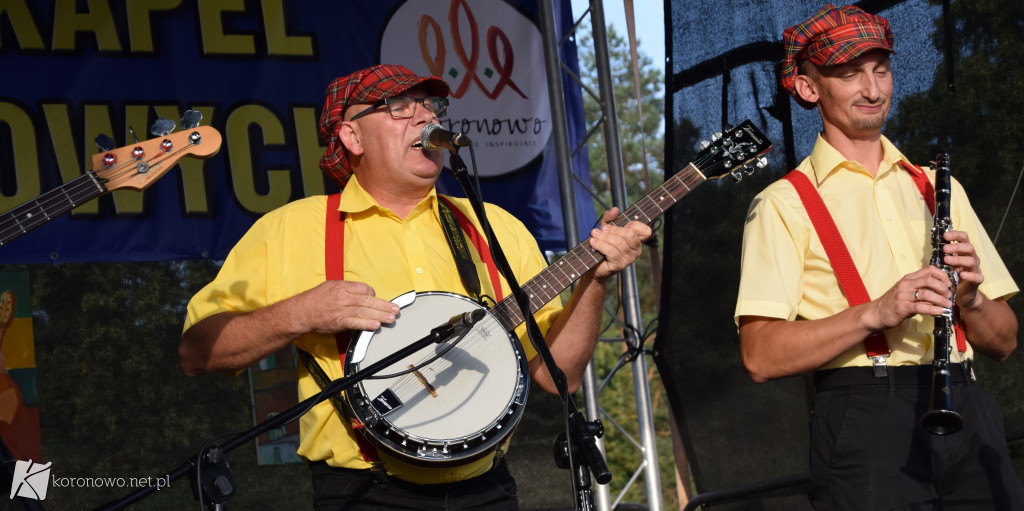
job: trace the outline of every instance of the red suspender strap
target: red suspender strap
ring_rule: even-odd
[[[851,307],[867,302],[871,300],[847,247],[819,193],[806,175],[799,171],[794,170],[784,176],[796,189],[817,233],[840,285]],[[889,351],[886,339],[881,332],[876,332],[864,340],[865,350],[869,357],[887,356]]]
[[[469,237],[480,257],[487,267],[494,291],[496,295],[494,298],[496,302],[500,302],[503,298],[503,293],[499,276],[499,272],[491,257],[490,251],[484,236],[476,228],[469,218],[448,199],[438,194],[438,199],[444,201],[455,216],[458,223],[463,230]]]
[[[344,280],[344,226],[345,214],[339,211],[340,201],[340,193],[328,195],[326,210],[325,239],[325,258],[326,280]],[[376,449],[360,430],[364,427],[358,420],[352,419],[353,429],[357,432],[354,436],[362,458],[369,463],[379,462],[380,458]],[[343,332],[335,335],[341,365],[344,367],[346,355],[351,338],[351,332]]]
[[[935,211],[935,192],[933,186],[922,169],[918,167],[901,160],[899,163],[908,171],[915,183],[927,205],[930,212],[934,217]]]
[[[953,327],[957,345],[957,349],[960,354],[964,354],[967,348],[966,325],[963,321],[960,315],[958,306],[954,304],[953,310],[954,318]]]
[[[340,193],[328,195],[326,208],[325,243],[326,280],[344,280],[344,261],[343,254],[344,232],[344,213],[339,211],[340,203]]]
[[[340,201],[340,193],[328,195],[326,210],[325,239],[325,258],[326,280],[344,280],[344,224],[345,214],[339,211]],[[349,332],[335,334],[340,360],[344,368],[345,358],[351,337]]]

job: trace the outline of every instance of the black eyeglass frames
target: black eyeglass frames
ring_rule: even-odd
[[[382,106],[387,106],[392,117],[400,119],[413,117],[415,113],[417,105],[421,105],[435,116],[440,118],[444,116],[449,103],[448,99],[434,96],[424,97],[396,96],[382,99],[374,103],[368,108],[353,116],[351,120],[355,120],[377,110]]]

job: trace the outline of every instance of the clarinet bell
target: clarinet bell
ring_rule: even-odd
[[[963,419],[956,411],[940,409],[927,412],[921,419],[920,424],[925,430],[934,435],[945,435],[957,433],[963,428]]]
[[[936,435],[944,435],[953,434],[961,430],[963,426],[963,420],[960,414],[953,410],[951,382],[948,367],[943,364],[941,368],[937,366],[933,368],[930,408],[922,417],[920,421],[921,427],[930,433]]]

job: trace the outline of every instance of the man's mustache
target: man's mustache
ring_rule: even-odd
[[[857,106],[863,105],[870,106],[875,106],[889,102],[889,97],[880,97],[874,100],[868,99],[862,99],[855,101],[854,105]]]

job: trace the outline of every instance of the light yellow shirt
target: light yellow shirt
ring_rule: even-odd
[[[878,298],[903,276],[929,265],[933,218],[911,176],[898,162],[907,159],[883,136],[883,160],[874,178],[862,165],[846,160],[819,135],[812,153],[797,169],[809,177],[827,206],[871,298]],[[737,324],[740,316],[760,316],[790,320],[826,318],[849,308],[821,243],[793,185],[784,179],[767,186],[751,203],[744,230],[740,285],[735,313]],[[1008,298],[1019,291],[970,205],[962,186],[953,178],[949,213],[955,230],[965,231],[977,251],[985,280],[979,289],[990,298]],[[884,332],[891,352],[888,365],[926,364],[932,362],[933,317],[917,315]],[[859,343],[825,365],[822,369],[872,364]],[[934,184],[934,171],[924,167],[929,178]],[[960,360],[954,350],[953,361]],[[969,346],[966,356],[973,356]]]
[[[185,328],[213,314],[226,311],[252,311],[290,297],[324,283],[326,276],[324,257],[327,196],[314,196],[295,201],[260,218],[231,251],[217,277],[189,302]],[[345,212],[344,279],[363,282],[374,288],[377,297],[391,299],[409,291],[446,291],[467,295],[440,224],[436,194],[434,190],[403,219],[380,205],[360,187],[357,177],[353,177],[342,191],[340,210]],[[360,469],[371,467],[361,458],[349,424],[343,422],[329,401],[323,401],[300,419],[300,456],[309,461],[322,460],[333,466]],[[546,262],[534,239],[519,221],[497,206],[487,205],[488,219],[521,285],[546,267]],[[426,469],[405,464],[382,455],[389,473],[406,480],[426,484],[456,481],[482,474],[493,465],[490,455],[464,466],[440,469]],[[331,379],[344,376],[333,335],[307,334],[294,341],[298,347],[312,354]],[[534,315],[544,333],[563,308],[559,299],[551,301]],[[319,392],[319,388],[300,363],[298,389],[300,401]],[[475,249],[471,249],[485,295],[496,297],[486,269]],[[467,199],[451,198],[452,202],[480,228]],[[529,358],[536,354],[521,325],[517,330]],[[508,284],[501,278],[503,294],[508,296]]]

